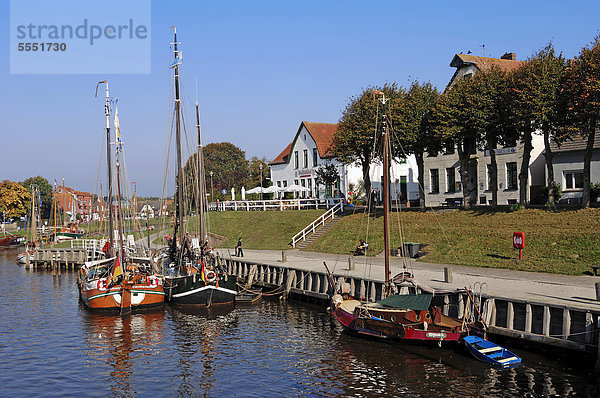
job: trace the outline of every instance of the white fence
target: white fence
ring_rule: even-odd
[[[310,224],[292,238],[292,245],[295,249],[297,242],[301,240],[305,240],[307,235],[314,233],[319,225],[324,225],[327,220],[335,217],[335,213],[343,211],[343,203],[340,202],[323,214],[316,219]]]
[[[343,210],[343,198],[329,198],[327,199],[295,199],[283,200],[229,201],[215,202],[209,203],[208,207],[209,211],[258,211],[277,210],[275,211],[291,210],[310,209],[325,208],[329,209],[340,204]]]

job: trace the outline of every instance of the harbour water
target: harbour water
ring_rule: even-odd
[[[475,360],[460,349],[414,346],[361,339],[344,333],[324,308],[277,300],[266,300],[255,306],[188,312],[166,306],[164,311],[122,317],[92,314],[79,305],[74,273],[53,276],[51,272],[30,271],[15,263],[16,249],[0,251],[0,396],[100,396],[212,396],[216,397],[315,396],[416,396],[424,397],[521,396],[599,396],[599,385],[589,374],[587,365],[549,353],[515,350],[523,359],[523,366],[515,369],[496,369]]]

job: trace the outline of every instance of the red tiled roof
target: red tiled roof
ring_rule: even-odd
[[[464,65],[473,64],[480,70],[484,70],[491,69],[494,65],[505,71],[509,72],[516,69],[525,63],[527,61],[522,61],[514,60],[483,57],[466,54],[456,54],[450,64],[450,66],[459,68]]]
[[[316,144],[319,155],[322,158],[332,157],[333,155],[330,149],[333,139],[339,125],[335,123],[320,123],[303,121],[300,125],[293,141],[270,163],[271,165],[289,163],[289,156],[293,147],[302,128],[304,126],[314,140]]]

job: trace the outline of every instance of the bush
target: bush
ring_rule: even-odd
[[[518,211],[522,209],[522,208],[521,204],[517,202],[510,206],[510,211]]]
[[[537,203],[548,203],[549,199],[548,193],[549,191],[549,187],[545,185],[542,189],[538,191],[538,195],[542,196],[537,198],[536,197]],[[562,191],[560,185],[556,183],[554,183],[553,190],[554,195],[555,203],[558,203],[562,195]]]

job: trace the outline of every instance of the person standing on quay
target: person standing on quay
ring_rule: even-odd
[[[239,237],[237,244],[235,248],[236,256],[241,257],[243,257],[242,243],[242,239],[243,238]]]

